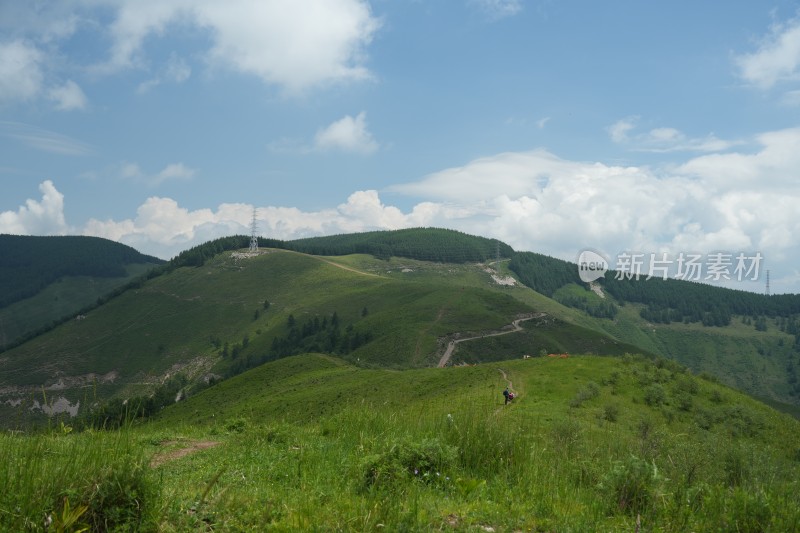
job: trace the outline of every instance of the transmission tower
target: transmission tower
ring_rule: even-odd
[[[766,284],[765,295],[769,296],[770,294],[770,269],[766,270]]]
[[[251,236],[249,248],[249,253],[258,253],[259,245],[258,247],[257,226],[257,219],[256,221],[257,208],[254,207],[253,210],[251,226]]]

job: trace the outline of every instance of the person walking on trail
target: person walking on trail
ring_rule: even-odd
[[[511,400],[513,397],[512,393],[509,390],[507,386],[503,392],[503,396],[505,397],[505,404],[507,405]]]

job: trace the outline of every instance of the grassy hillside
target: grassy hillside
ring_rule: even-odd
[[[165,262],[154,257],[141,254],[132,248],[106,239],[78,236],[48,237],[0,235],[0,339],[0,351],[52,326],[67,317],[72,317],[81,310],[96,303],[100,298]]]
[[[713,373],[727,384],[779,404],[798,403],[800,396],[800,347],[795,333],[796,317],[779,314],[792,311],[792,299],[776,300],[773,317],[736,316],[723,326],[694,321],[689,314],[676,321],[678,309],[656,314],[653,308],[673,302],[687,289],[696,304],[718,293],[680,282],[653,285],[654,305],[626,301],[608,291],[602,283],[590,288],[577,281],[574,265],[536,254],[516,254],[500,243],[499,252],[512,258],[474,264],[471,253],[486,257],[497,242],[446,230],[420,229],[281,242],[260,257],[241,258],[228,249],[243,244],[238,236],[217,240],[183,253],[157,276],[139,284],[99,308],[0,356],[0,420],[5,426],[25,425],[31,412],[81,412],[116,397],[112,411],[121,412],[123,399],[152,394],[146,412],[153,412],[176,396],[192,395],[209,384],[275,359],[306,352],[325,352],[362,367],[399,369],[437,366],[450,340],[479,337],[456,347],[448,364],[498,361],[555,352],[613,355],[638,352],[677,359],[696,373]],[[516,318],[535,315],[539,318],[522,324],[524,331],[497,337]],[[424,257],[434,248],[443,253],[429,261],[411,257],[383,257],[387,248],[393,253]],[[726,291],[716,308],[738,305]],[[765,311],[770,302],[750,298],[745,300]],[[309,256],[290,248],[333,254],[329,256]],[[102,420],[110,415],[104,406],[98,413]],[[339,255],[356,249],[367,253]],[[635,299],[651,289],[635,291]],[[521,279],[541,292],[519,284]]]
[[[0,234],[0,309],[12,303],[32,296],[60,278],[66,276],[86,276],[116,278],[127,277],[126,266],[137,263],[162,264],[162,260],[141,254],[131,247],[109,240],[93,237],[74,236],[52,237],[22,236]]]
[[[435,366],[453,335],[479,335],[507,327],[516,317],[544,312],[559,319],[545,320],[490,345],[481,342],[458,345],[452,363],[508,359],[543,350],[619,354],[637,349],[609,338],[592,319],[520,285],[508,286],[497,283],[510,275],[504,262],[491,267],[473,264],[447,264],[397,258],[386,261],[367,255],[314,257],[290,251],[274,250],[259,256],[240,260],[229,251],[205,260],[201,267],[178,267],[145,282],[90,313],[7,353],[0,361],[4,374],[0,416],[7,426],[27,423],[27,407],[85,413],[88,407],[107,400],[151,394],[158,389],[162,398],[189,393],[206,383],[290,354],[322,350],[364,367],[401,368]]]
[[[121,277],[66,276],[50,284],[33,296],[10,304],[0,310],[0,346],[10,346],[39,330],[46,329],[67,317],[71,318],[84,309],[95,305],[98,300],[111,292],[145,274],[156,265],[150,263],[128,265],[125,269],[125,275]]]
[[[0,495],[0,517],[0,528],[18,531],[49,517],[59,526],[69,518],[96,527],[101,524],[144,531],[214,530],[463,531],[485,530],[506,531],[794,531],[800,526],[796,489],[800,468],[800,423],[728,388],[690,375],[673,363],[624,357],[519,360],[465,367],[408,370],[362,369],[325,355],[301,355],[276,361],[244,373],[164,410],[156,420],[118,432],[69,432],[69,427],[56,426],[50,434],[37,436],[0,435],[0,483],[9,488]],[[519,397],[505,407],[501,390],[509,384]]]
[[[636,346],[641,349],[679,362],[698,374],[707,373],[714,375],[727,384],[752,395],[794,405],[800,404],[800,384],[798,380],[798,368],[800,364],[800,348],[796,343],[796,336],[781,330],[779,318],[765,319],[762,332],[746,322],[751,321],[749,317],[734,316],[727,326],[704,326],[699,323],[672,322],[668,323],[655,323],[641,317],[642,305],[615,301],[610,295],[606,294],[606,299],[616,303],[618,310],[613,319],[594,318],[594,322],[605,333],[622,342]],[[581,289],[587,298],[597,298],[596,294],[586,289]]]
[[[88,314],[3,354],[0,364],[6,389],[0,411],[4,420],[12,420],[22,404],[13,409],[7,401],[43,402],[42,389],[54,399],[63,398],[73,406],[80,401],[84,406],[114,394],[135,395],[147,392],[173,374],[180,373],[191,379],[227,375],[233,371],[302,350],[329,345],[331,351],[363,366],[403,367],[432,366],[438,361],[439,339],[454,332],[501,328],[520,314],[533,311],[531,307],[485,282],[483,287],[458,284],[458,277],[445,284],[436,279],[400,279],[366,272],[294,252],[276,251],[240,261],[227,252],[195,268],[179,268],[130,290]],[[339,324],[335,331],[329,327],[323,334],[305,335],[305,327],[314,321],[331,323],[335,313]],[[344,346],[341,340],[358,338],[362,341]],[[338,342],[328,345],[332,335]]]
[[[706,372],[715,375],[725,383],[753,395],[786,404],[800,405],[800,336],[798,330],[800,295],[782,295],[773,297],[672,280],[609,281],[610,274],[603,283],[594,284],[594,291],[587,285],[575,280],[577,273],[576,265],[537,254],[523,253],[514,256],[509,266],[529,285],[551,295],[554,300],[580,313],[580,326],[594,329],[622,344],[634,346],[639,350],[676,360],[698,373]],[[564,316],[555,309],[554,317]]]

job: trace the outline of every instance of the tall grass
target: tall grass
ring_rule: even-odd
[[[115,530],[145,531],[155,523],[154,513],[159,501],[159,489],[148,466],[141,448],[131,438],[127,430],[112,432],[90,432],[75,434],[59,431],[26,436],[6,434],[0,435],[0,502],[0,531],[43,531],[51,527],[57,530],[80,530],[79,523],[96,531]],[[68,528],[64,522],[72,523]]]
[[[405,374],[362,370],[346,372],[326,359],[304,358],[279,378],[274,375],[291,366],[286,361],[232,382],[243,392],[251,384],[264,394],[277,395],[284,414],[261,404],[245,410],[209,392],[218,420],[205,425],[157,424],[126,427],[121,432],[0,437],[0,483],[11,488],[0,496],[0,530],[44,530],[44,521],[90,525],[96,529],[183,531],[369,531],[476,530],[492,526],[496,531],[634,531],[639,523],[641,531],[800,531],[798,424],[730,391],[718,403],[709,396],[721,387],[668,370],[651,361],[574,358],[564,361],[506,362],[503,369],[521,396],[503,406],[501,377],[494,367],[414,371],[400,379]],[[325,379],[371,393],[327,396]],[[215,441],[216,447],[194,446],[194,453],[170,459],[170,453],[198,441]],[[665,396],[658,404],[645,401],[648,386],[661,384]],[[699,408],[706,410],[712,423],[707,429],[695,419]],[[165,459],[150,469],[145,459],[154,453]],[[337,409],[319,410],[313,402],[338,403]],[[573,406],[577,393],[590,389],[592,393]],[[679,403],[684,394],[693,399],[688,411]],[[295,404],[309,413],[301,417],[288,407]],[[300,378],[305,372],[314,380],[313,388]],[[422,379],[429,374],[442,380],[439,384]]]
[[[508,361],[503,368],[521,396],[510,405],[503,405],[501,376],[493,366],[398,373],[330,370],[330,382],[314,372],[311,382],[292,376],[288,389],[271,380],[288,362],[272,364],[270,374],[255,372],[236,382],[242,392],[251,382],[258,391],[268,389],[281,409],[262,402],[249,411],[225,407],[228,395],[208,395],[225,418],[213,426],[213,439],[224,439],[224,445],[158,468],[164,480],[168,530],[179,531],[207,525],[219,531],[258,529],[363,531],[386,530],[473,530],[491,526],[497,531],[634,531],[638,522],[643,530],[684,531],[714,530],[724,523],[729,531],[798,531],[800,514],[796,493],[800,464],[796,455],[797,425],[729,391],[719,402],[710,398],[721,386],[698,380],[661,362],[629,358],[623,361],[575,357],[565,361]],[[663,390],[658,402],[647,402],[648,387],[658,384]],[[196,505],[204,488],[213,482],[201,509]],[[711,420],[707,428],[697,420],[702,409]],[[341,396],[328,394],[328,387],[350,392]]]

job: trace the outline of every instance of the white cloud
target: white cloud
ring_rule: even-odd
[[[282,138],[268,143],[267,148],[273,153],[300,154],[307,154],[315,152],[340,151],[366,155],[373,153],[381,147],[369,131],[366,122],[366,113],[362,111],[355,117],[348,115],[317,131],[313,140],[310,144],[300,139],[292,138]]]
[[[636,123],[640,117],[637,116],[632,116],[619,120],[607,128],[612,140],[617,143],[625,142],[628,138],[628,132],[636,127]]]
[[[758,152],[751,154],[742,153],[712,154],[697,157],[680,166],[678,171],[687,175],[698,178],[715,187],[727,190],[738,187],[751,190],[785,188],[795,189],[797,185],[796,169],[800,167],[800,128],[792,128],[757,135],[756,142],[762,147]]]
[[[366,118],[366,113],[362,111],[355,118],[348,115],[317,132],[314,142],[315,148],[319,150],[338,150],[357,153],[367,154],[375,152],[379,146],[367,129]]]
[[[66,111],[85,108],[87,103],[86,97],[81,88],[73,80],[69,80],[58,86],[48,86],[44,70],[45,64],[45,57],[43,53],[36,45],[20,39],[5,43],[0,43],[0,104],[33,101],[41,96],[45,96],[54,102],[56,109]]]
[[[196,171],[187,167],[182,163],[174,163],[168,165],[153,177],[153,182],[157,185],[169,180],[189,180],[194,176]]]
[[[188,167],[181,162],[169,164],[160,171],[154,174],[149,174],[143,171],[136,163],[125,162],[120,165],[118,172],[119,176],[124,179],[145,183],[152,187],[156,187],[168,181],[187,181],[192,179],[197,171]]]
[[[496,20],[517,14],[522,11],[523,5],[521,0],[469,0],[469,3],[475,6],[489,16],[492,20]]]
[[[172,257],[184,249],[217,237],[235,234],[248,234],[254,206],[245,204],[221,204],[216,210],[204,209],[189,211],[170,198],[151,197],[139,207],[135,218],[120,221],[91,219],[81,233],[112,239],[131,245],[144,252],[166,258]],[[343,203],[334,208],[308,212],[292,207],[259,207],[257,211],[259,234],[274,238],[291,239],[319,235],[427,225],[440,210],[423,203],[406,215],[395,207],[383,205],[376,191],[359,191],[354,193]]]
[[[266,83],[281,86],[293,93],[333,82],[368,79],[370,74],[364,63],[364,50],[381,24],[372,15],[368,3],[362,0],[305,0],[290,2],[257,2],[250,0],[232,0],[222,3],[211,0],[165,0],[144,2],[131,0],[122,4],[110,29],[113,42],[109,60],[101,69],[109,72],[141,66],[144,62],[143,45],[147,38],[163,34],[171,24],[190,24],[208,31],[212,44],[205,58],[216,68],[230,69],[259,77]]]
[[[55,187],[52,181],[48,180],[40,184],[39,189],[42,194],[41,201],[29,199],[15,211],[0,212],[0,233],[24,235],[28,234],[39,235],[62,235],[67,233],[68,229],[64,215],[64,196]]]
[[[356,191],[339,205],[308,212],[294,207],[268,206],[258,208],[258,225],[261,235],[284,239],[372,230],[427,226],[446,227],[503,240],[519,250],[531,250],[573,261],[579,250],[591,246],[612,256],[626,250],[646,253],[713,252],[761,252],[774,277],[773,290],[800,292],[800,284],[791,285],[800,257],[795,241],[800,229],[796,206],[800,203],[800,183],[794,178],[800,165],[800,128],[763,133],[756,138],[759,148],[752,153],[709,154],[689,159],[683,164],[665,170],[565,160],[545,150],[501,153],[428,175],[418,182],[394,186],[393,190],[423,198],[408,212],[384,203],[376,191]],[[92,220],[76,232],[112,238],[159,257],[170,257],[182,250],[219,236],[249,233],[253,205],[223,204],[213,209],[188,210],[171,198],[151,197],[138,208],[135,218],[123,220]],[[39,219],[50,220],[53,231],[66,231],[60,195],[49,182],[42,185],[47,201],[29,203],[29,208],[0,214],[1,228],[28,229]],[[134,177],[142,174],[138,166],[129,164],[125,171]],[[676,133],[664,129],[654,135],[671,140]],[[185,175],[179,164],[165,174]],[[24,213],[28,223],[19,222]]]
[[[85,95],[81,88],[72,80],[68,80],[64,85],[50,89],[48,94],[51,100],[54,100],[57,110],[67,111],[79,109],[85,109],[87,104],[87,100]]]
[[[20,40],[16,40],[0,44],[0,103],[32,100],[41,93],[44,78],[41,68],[43,56],[37,47],[27,42]]]
[[[544,129],[547,123],[550,121],[551,117],[544,117],[536,122],[538,128],[540,129]]]
[[[187,62],[176,54],[172,53],[167,64],[157,76],[142,83],[138,86],[137,90],[140,94],[145,93],[158,86],[166,82],[178,84],[185,82],[191,76],[192,70]]]
[[[366,50],[382,22],[372,14],[368,0],[229,0],[222,2],[215,0],[73,0],[68,2],[32,2],[0,3],[0,36],[11,36],[0,42],[0,104],[25,102],[44,97],[51,99],[60,111],[86,108],[86,95],[75,80],[61,78],[64,72],[88,71],[97,74],[112,74],[131,69],[150,72],[149,41],[169,34],[180,40],[182,30],[204,33],[206,48],[193,56],[204,62],[212,70],[228,70],[256,77],[292,95],[333,84],[372,79],[367,63]],[[64,60],[61,45],[80,30],[111,43],[101,58],[90,58],[93,64],[77,66]],[[191,66],[173,52],[167,64],[137,84],[137,92],[144,93],[163,83],[182,83],[192,75]]]
[[[761,89],[769,89],[781,81],[798,79],[798,67],[800,67],[800,19],[793,19],[784,24],[777,24],[772,27],[768,35],[763,38],[759,44],[757,51],[735,57],[734,61],[739,71],[739,75],[746,83],[751,84]]]
[[[795,237],[800,231],[796,205],[800,202],[800,185],[795,176],[800,164],[800,129],[764,133],[755,139],[762,147],[754,153],[713,154],[696,157],[669,171],[562,160],[545,150],[517,153],[504,153],[471,161],[465,165],[431,174],[418,182],[392,187],[397,191],[437,201],[436,206],[452,209],[447,215],[435,218],[445,226],[498,238],[521,250],[534,250],[573,261],[579,250],[588,246],[614,254],[626,250],[649,252],[761,251],[775,273],[791,271],[799,260]],[[672,141],[676,132],[662,129],[652,135]],[[467,217],[453,216],[455,208]],[[782,289],[800,291],[800,285]]]
[[[723,151],[743,143],[739,141],[731,141],[720,139],[713,134],[709,134],[704,137],[694,138],[689,138],[682,131],[669,127],[662,127],[654,128],[647,132],[630,135],[636,129],[640,116],[632,116],[619,120],[606,128],[613,142],[625,145],[636,151],[660,153],[684,151],[705,152]]]

